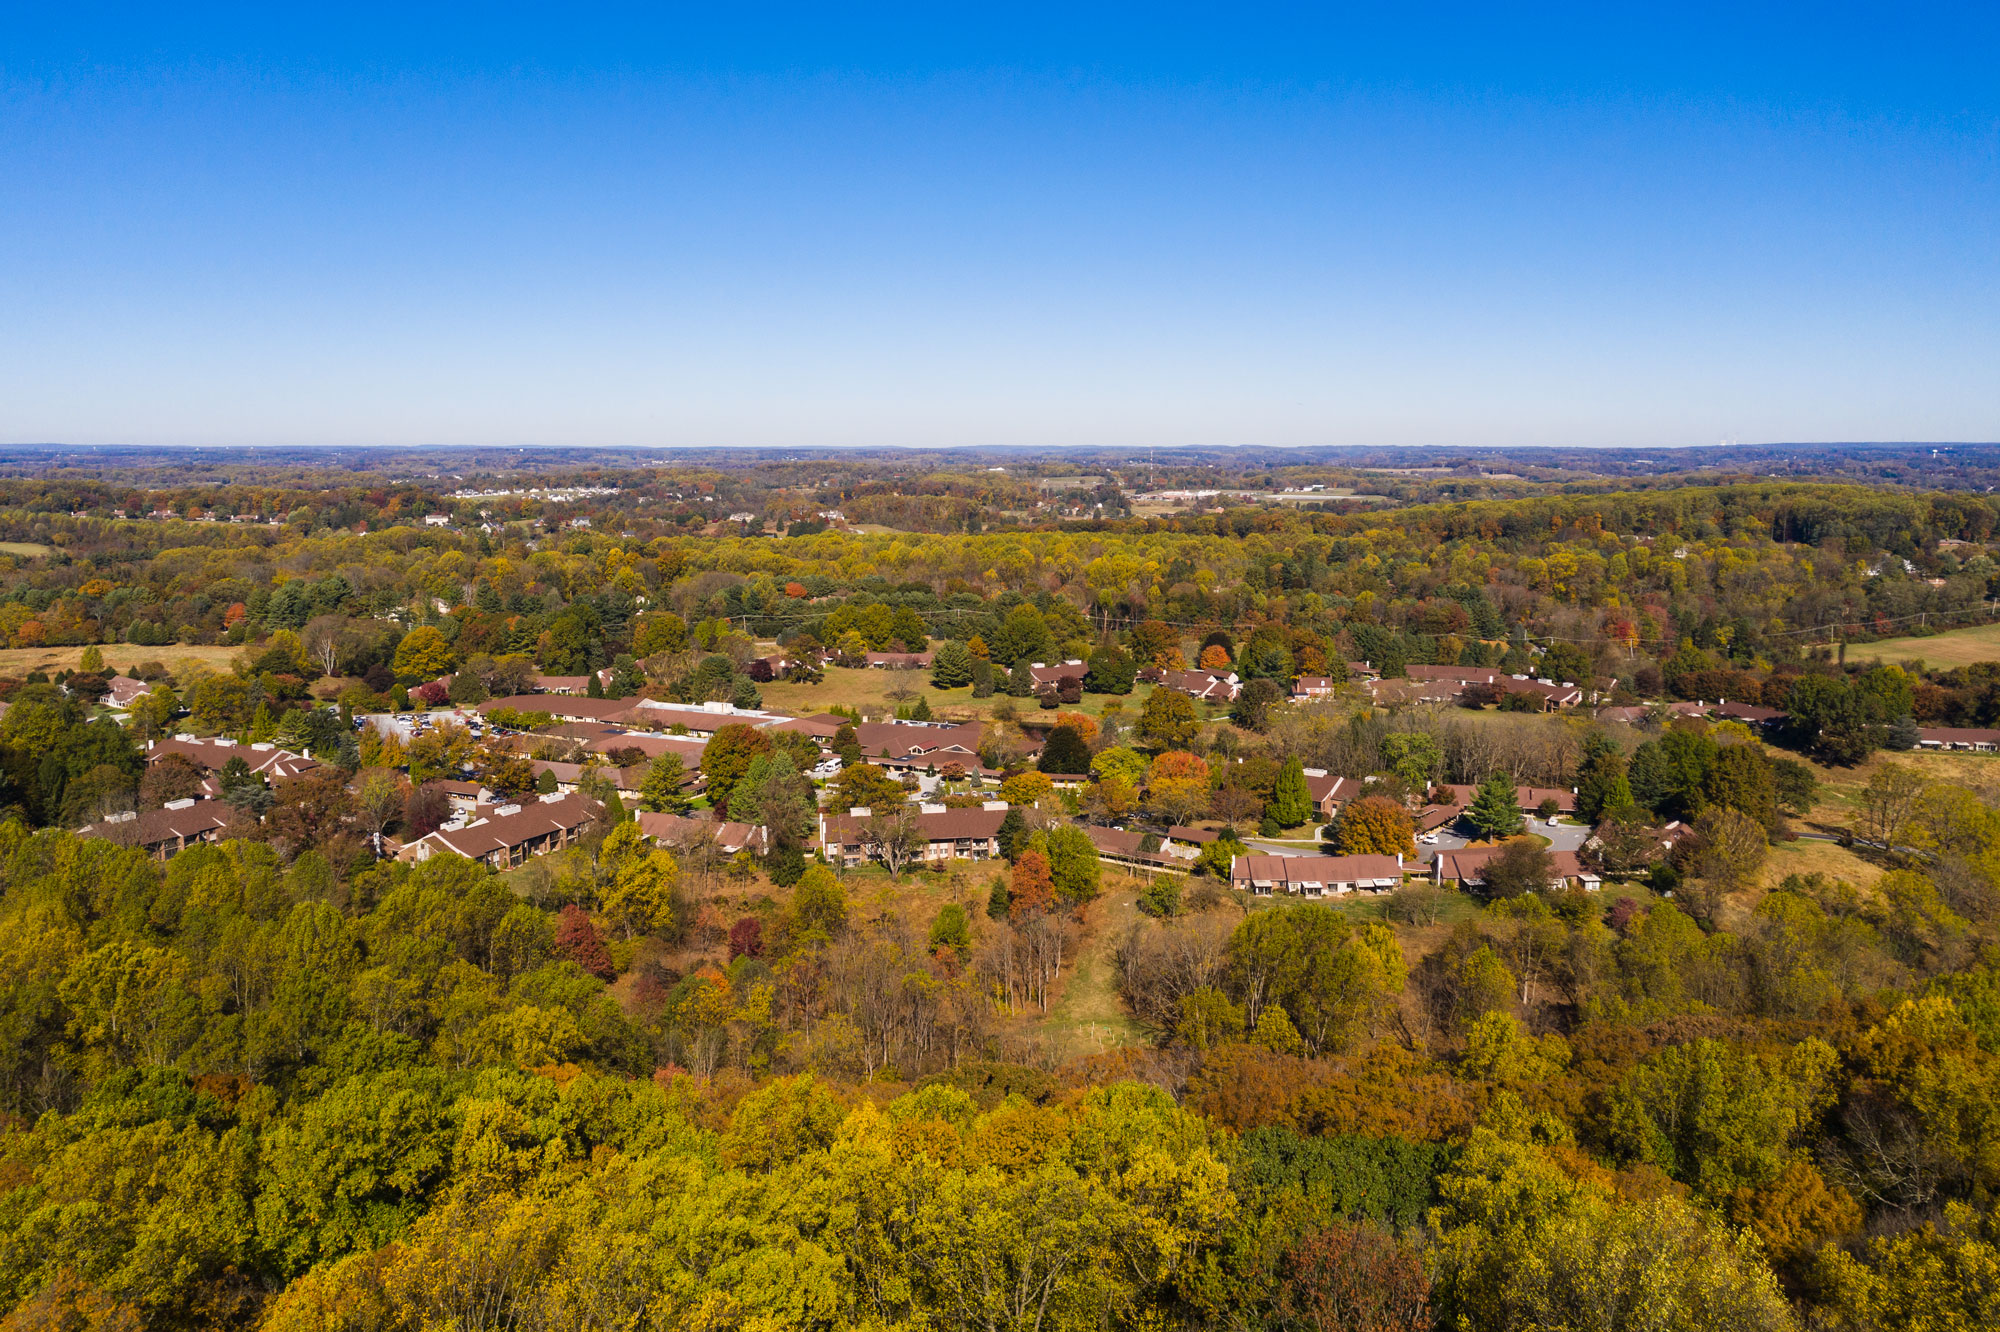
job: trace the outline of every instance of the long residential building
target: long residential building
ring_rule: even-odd
[[[758,854],[767,853],[772,845],[767,828],[738,821],[717,821],[642,810],[634,816],[643,837],[666,846],[684,845],[696,837],[711,841],[726,855],[747,849]]]
[[[517,805],[502,806],[464,825],[443,827],[405,846],[397,858],[420,863],[435,854],[452,853],[501,869],[520,865],[531,857],[567,846],[579,839],[598,816],[599,807],[580,795],[551,795]]]
[[[189,735],[150,743],[143,759],[150,765],[173,755],[180,755],[205,773],[220,773],[231,759],[241,758],[253,773],[273,782],[306,774],[319,766],[309,755],[294,753],[269,743],[240,744],[227,738],[199,739]]]
[[[922,859],[932,864],[956,859],[983,860],[999,857],[998,833],[1010,807],[1003,801],[988,801],[977,809],[952,809],[942,805],[923,805],[914,818],[923,843]],[[819,822],[819,843],[828,861],[845,867],[854,867],[880,857],[880,847],[871,829],[873,814],[868,808],[854,808],[846,815],[821,814]]]
[[[1283,893],[1315,897],[1361,892],[1379,893],[1401,887],[1405,866],[1401,855],[1297,856],[1253,854],[1234,857],[1230,877],[1233,888],[1259,895]]]
[[[190,846],[216,840],[228,821],[230,807],[217,800],[180,799],[167,803],[163,808],[113,816],[78,830],[78,837],[102,838],[120,845],[138,847],[157,860],[164,861]]]

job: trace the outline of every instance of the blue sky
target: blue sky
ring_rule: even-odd
[[[548,11],[276,6],[173,14],[81,5],[12,13],[0,30],[0,440],[212,444],[930,445],[1679,444],[1779,440],[2000,439],[2000,11],[1987,7],[1616,8],[1488,4],[1462,7],[757,7]]]

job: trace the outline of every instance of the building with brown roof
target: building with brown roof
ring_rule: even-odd
[[[536,673],[527,677],[528,686],[537,693],[582,696],[587,694],[590,675],[561,676]]]
[[[980,722],[947,723],[931,722],[885,721],[860,723],[854,727],[857,741],[865,757],[871,760],[898,760],[931,762],[938,766],[955,761],[969,768],[979,765],[978,750],[985,737],[985,725]]]
[[[1752,726],[1769,727],[1782,725],[1789,721],[1789,714],[1779,709],[1742,703],[1730,703],[1725,700],[1714,705],[1708,710],[1711,716],[1723,719],[1739,721]]]
[[[930,669],[934,658],[934,651],[927,650],[922,652],[867,652],[864,659],[866,668],[897,670],[907,670]]]
[[[1241,692],[1241,683],[1234,672],[1221,673],[1197,669],[1193,670],[1166,670],[1161,673],[1160,687],[1186,694],[1198,700],[1212,702],[1232,702]]]
[[[1085,831],[1101,858],[1147,870],[1164,870],[1185,874],[1189,867],[1185,861],[1160,850],[1147,851],[1143,849],[1148,833],[1085,824]]]
[[[152,685],[147,682],[117,675],[109,681],[101,702],[106,707],[120,710],[127,709],[150,692]]]
[[[1306,768],[1304,774],[1309,795],[1320,818],[1331,821],[1340,806],[1364,793],[1364,783],[1354,778],[1334,776],[1319,768]]]
[[[1438,850],[1433,863],[1434,882],[1464,890],[1484,886],[1484,868],[1502,853],[1504,845]],[[1571,884],[1590,890],[1601,887],[1601,877],[1583,866],[1573,851],[1550,852],[1552,873],[1548,888],[1555,890]]]
[[[240,744],[226,738],[201,739],[179,736],[150,743],[144,757],[149,765],[160,761],[172,754],[181,756],[206,773],[220,773],[231,759],[241,758],[252,772],[273,781],[303,775],[320,766],[307,755],[294,753],[269,743]]]
[[[492,813],[463,826],[448,826],[404,846],[397,858],[418,863],[440,853],[456,854],[501,869],[522,864],[529,858],[572,844],[584,834],[597,817],[600,807],[578,795],[549,795],[530,802],[497,807]]]
[[[218,801],[189,799],[170,801],[163,808],[113,816],[78,830],[78,837],[98,837],[121,845],[141,848],[154,858],[163,861],[192,845],[216,841],[228,821],[231,808]]]
[[[1034,693],[1040,694],[1059,690],[1062,680],[1071,679],[1081,682],[1088,673],[1088,666],[1083,660],[1071,659],[1053,664],[1031,663],[1029,670],[1031,687]]]
[[[540,714],[575,723],[621,724],[635,711],[635,700],[599,699],[556,693],[513,695],[488,700],[477,705],[477,711],[486,717],[503,710],[527,714]]]
[[[455,814],[468,814],[482,805],[491,805],[495,799],[494,793],[480,782],[445,779],[434,779],[423,783],[426,789],[436,788],[445,795],[449,806]]]
[[[1935,727],[1919,727],[1919,748],[1989,752],[2000,748],[2000,730],[1979,728]]]
[[[822,748],[828,747],[842,726],[849,724],[848,718],[832,713],[822,713],[803,717],[791,718],[767,724],[761,728],[770,731],[789,731],[807,735],[821,744]]]
[[[721,821],[645,811],[641,811],[634,816],[642,836],[665,846],[683,846],[698,838],[711,841],[725,854],[733,854],[746,848],[757,854],[766,854],[771,846],[767,828],[738,821]]]
[[[1351,856],[1294,856],[1253,854],[1234,857],[1231,874],[1232,887],[1258,895],[1285,893],[1313,897],[1344,894],[1357,891],[1373,893],[1394,890],[1402,885],[1404,868],[1402,856],[1365,855]]]
[[[983,860],[1000,856],[997,835],[1010,807],[1003,801],[987,801],[979,809],[952,809],[942,805],[923,805],[914,818],[924,845],[922,860],[937,864],[954,859]],[[872,811],[859,807],[844,815],[820,815],[818,841],[828,861],[851,868],[879,857],[880,847],[870,826],[874,822]]]

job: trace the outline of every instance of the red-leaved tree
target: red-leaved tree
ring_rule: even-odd
[[[1280,1316],[1286,1325],[1324,1332],[1425,1332],[1433,1325],[1429,1305],[1429,1282],[1418,1254],[1375,1226],[1334,1223],[1294,1245],[1285,1255],[1277,1302]]]
[[[744,956],[759,958],[763,956],[764,949],[762,920],[753,916],[747,916],[738,920],[729,930],[729,948],[731,960]]]
[[[554,949],[557,955],[573,962],[582,969],[606,981],[614,979],[616,974],[608,952],[586,912],[574,903],[562,909],[555,936]]]

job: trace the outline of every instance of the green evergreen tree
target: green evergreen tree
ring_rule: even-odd
[[[1012,861],[1019,853],[1029,834],[1025,818],[1018,808],[1009,808],[995,835],[1002,858]]]
[[[1312,818],[1313,806],[1300,759],[1293,757],[1280,769],[1266,812],[1282,827],[1288,828],[1300,826]]]
[[[1626,761],[1619,745],[1601,733],[1593,733],[1584,741],[1584,756],[1578,770],[1577,804],[1579,818],[1594,825],[1607,813],[1633,804],[1633,798],[1626,771]]]
[[[1007,877],[1002,874],[995,874],[991,882],[987,911],[989,918],[998,921],[1003,921],[1008,918],[1011,908],[1011,893]]]
[[[1088,747],[1076,727],[1061,724],[1051,731],[1045,743],[1037,765],[1041,772],[1062,775],[1081,775],[1089,772],[1091,759]]]
[[[685,769],[678,755],[664,754],[652,760],[641,788],[641,807],[647,811],[680,814],[686,812],[690,802],[683,791]]]
[[[1523,831],[1524,819],[1516,799],[1515,786],[1512,775],[1497,771],[1482,782],[1464,817],[1484,836],[1493,839],[1513,836]]]
[[[1127,695],[1134,689],[1137,668],[1131,656],[1114,644],[1109,644],[1095,650],[1088,659],[1088,669],[1083,686],[1088,693]]]
[[[973,657],[964,641],[954,639],[941,643],[933,657],[931,676],[932,687],[939,689],[955,689],[973,683]]]

